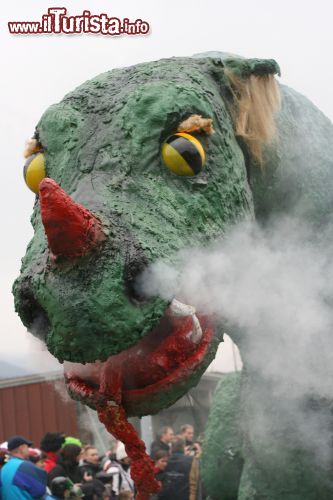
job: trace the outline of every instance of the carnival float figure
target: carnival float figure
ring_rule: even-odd
[[[192,58],[171,58],[107,72],[81,85],[44,113],[27,148],[24,172],[26,183],[36,195],[32,221],[34,234],[22,263],[21,273],[14,285],[16,310],[27,329],[46,343],[48,349],[64,366],[66,385],[71,396],[96,409],[100,419],[114,436],[123,441],[132,460],[132,474],[141,500],[158,489],[150,458],[127,417],[152,414],[172,404],[196,384],[213,359],[225,328],[202,311],[176,300],[167,301],[160,297],[146,297],[136,286],[137,277],[152,263],[161,258],[168,259],[184,248],[206,245],[223,235],[227,228],[243,220],[256,219],[264,225],[273,213],[293,213],[319,228],[324,227],[332,213],[332,188],[333,128],[328,119],[303,96],[275,81],[280,69],[274,60],[248,59],[209,52]],[[283,413],[276,404],[273,380],[266,380],[259,376],[250,354],[261,342],[260,338],[248,338],[245,333],[228,331],[239,347],[244,365],[242,374],[225,378],[218,391],[206,438],[205,476],[209,493],[215,499],[315,500],[333,498],[331,474],[319,465],[292,434],[285,434]],[[263,414],[268,418],[270,441],[262,441],[256,427],[248,423]],[[315,410],[309,406],[309,418],[330,410],[330,403],[319,401]],[[322,429],[330,440],[329,429]]]

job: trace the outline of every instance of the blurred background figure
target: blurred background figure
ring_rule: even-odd
[[[80,483],[82,478],[81,473],[79,466],[79,461],[81,453],[81,447],[75,444],[66,444],[61,450],[58,457],[56,465],[48,474],[48,485],[50,486],[53,479],[57,477],[66,477],[70,479],[74,484]]]
[[[82,448],[82,443],[80,439],[76,437],[70,436],[65,436],[65,440],[64,441],[63,446],[69,444],[74,444]]]
[[[47,458],[47,457],[42,451],[38,459],[35,463],[36,466],[43,470],[45,470],[45,462]]]
[[[83,495],[86,500],[102,500],[104,493],[104,486],[102,482],[94,478],[94,474],[89,471],[81,468],[79,464],[82,453],[82,448],[77,444],[65,444],[60,451],[56,466],[51,471],[48,475],[48,485],[51,486],[53,480],[58,477],[64,477],[70,480],[75,485],[79,485]],[[91,460],[96,461],[94,454]],[[97,462],[98,460],[98,454],[97,456]],[[89,464],[90,467],[93,464]]]
[[[43,437],[40,444],[40,448],[46,456],[45,461],[45,470],[48,474],[56,465],[59,455],[60,451],[65,441],[65,433],[55,433],[47,432]]]
[[[112,485],[112,490],[115,498],[121,498],[119,494],[127,494],[122,498],[130,498],[134,498],[134,491],[135,493],[134,483],[130,475],[130,468],[131,460],[128,456],[123,443],[119,441],[117,445],[116,454],[116,459],[112,460],[106,472],[109,474],[112,474],[113,478]]]
[[[33,463],[39,468],[43,470],[45,470],[45,461],[47,460],[47,456],[45,453],[40,450],[36,448],[29,448],[29,460]]]
[[[5,463],[6,463],[9,457],[9,454],[7,446],[7,442],[0,444],[0,471],[2,467]]]
[[[155,477],[161,484],[162,489],[160,490],[163,491],[163,485],[165,474],[165,470],[167,466],[169,457],[170,456],[168,452],[162,450],[158,450],[155,455],[154,465],[154,469]],[[158,494],[155,494],[150,496],[150,500],[158,500],[159,497]]]
[[[154,470],[156,478],[160,481],[162,481],[164,474],[164,472],[167,466],[169,457],[170,456],[168,452],[162,450],[158,450],[155,455],[155,459],[154,462],[155,468]]]
[[[70,498],[75,498],[77,499],[82,497],[82,493],[80,489],[76,486],[67,478],[62,476],[58,476],[52,480],[50,487],[51,495],[46,495],[45,500],[60,500]]]
[[[35,464],[39,461],[42,451],[37,448],[29,447],[29,455],[28,459],[33,463]]]
[[[97,449],[93,446],[88,444],[83,447],[80,464],[80,469],[84,472],[89,472],[95,478],[96,474],[102,471],[102,467],[100,463],[99,455]]]
[[[118,442],[115,438],[110,444],[110,447],[105,453],[101,460],[101,464],[103,468],[104,471],[106,471],[110,465],[112,461],[116,460],[116,453]]]
[[[80,468],[82,479],[82,490],[86,499],[98,500],[104,498],[105,490],[105,483],[112,482],[112,475],[106,475],[103,471],[97,449],[91,445],[87,445],[83,447],[80,464]]]
[[[151,447],[150,454],[152,459],[155,460],[155,455],[158,450],[166,451],[170,454],[170,448],[172,441],[174,438],[174,433],[173,429],[169,426],[165,426],[160,429],[160,430],[157,435],[155,441],[152,442]]]
[[[181,427],[179,436],[184,440],[185,446],[185,454],[192,456],[200,457],[202,452],[202,445],[201,447],[202,440],[198,439],[195,439],[194,434],[194,430],[193,426],[189,424],[186,424]]]
[[[179,436],[177,436],[172,443],[171,454],[164,472],[164,475],[162,484],[163,486],[158,495],[158,500],[202,500],[201,483],[199,463],[198,458],[186,455],[185,454],[185,441]]]
[[[185,446],[192,446],[194,441],[194,430],[193,426],[189,424],[186,424],[182,426],[180,432],[180,437],[184,440],[185,444]]]

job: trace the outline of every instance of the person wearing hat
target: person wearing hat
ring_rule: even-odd
[[[131,459],[129,458],[123,443],[119,441],[117,445],[116,454],[116,460],[111,462],[106,472],[113,475],[112,490],[117,497],[122,492],[129,492],[132,496],[129,498],[134,498],[134,493],[135,491],[133,479],[131,477],[130,473],[130,469]]]
[[[45,471],[35,466],[32,462],[28,460],[29,456],[29,447],[33,443],[22,436],[12,436],[8,441],[7,447],[10,455],[10,459],[2,468],[0,472],[0,498],[3,500],[27,500],[40,498],[46,493],[47,475]]]

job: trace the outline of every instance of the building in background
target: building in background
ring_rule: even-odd
[[[15,361],[6,359],[0,362],[0,442],[6,441],[11,435],[20,434],[32,440],[35,446],[39,447],[41,437],[47,432],[63,432],[68,435],[79,437],[83,443],[93,443],[101,453],[111,447],[113,439],[98,419],[95,411],[71,399],[68,395],[64,384],[62,367],[48,352],[35,353],[33,357],[16,358]],[[165,425],[171,425],[177,433],[183,424],[188,423],[194,426],[196,435],[203,434],[216,385],[225,372],[241,370],[241,361],[237,349],[228,337],[219,349],[216,357],[196,387],[170,407],[160,412],[156,415],[130,419],[149,449],[151,442],[160,428]]]
[[[67,396],[62,375],[59,371],[37,375],[30,375],[1,379],[0,384],[0,442],[6,441],[10,436],[18,434],[32,440],[35,447],[39,447],[42,436],[47,432],[53,432],[60,431],[73,436],[79,435],[76,403]]]

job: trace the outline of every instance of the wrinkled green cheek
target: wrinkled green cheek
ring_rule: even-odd
[[[131,346],[158,324],[167,306],[167,302],[161,299],[156,299],[144,305],[134,305],[128,299],[124,286],[123,270],[124,264],[121,255],[119,255],[108,261],[103,260],[91,273],[92,262],[83,262],[81,266],[67,272],[60,272],[55,269],[34,281],[34,292],[40,304],[47,312],[50,322],[50,329],[46,340],[47,346],[51,353],[61,361],[65,360],[83,362],[92,362],[98,359],[102,360]]]

